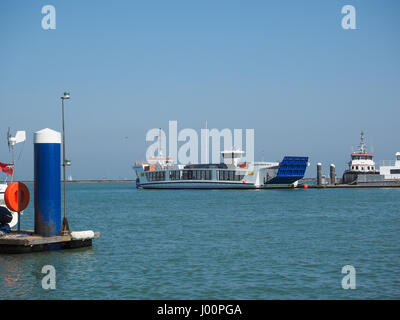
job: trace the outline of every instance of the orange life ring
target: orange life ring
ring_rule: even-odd
[[[30,194],[28,189],[26,185],[20,182],[12,182],[7,188],[4,195],[5,205],[6,203],[7,208],[11,210],[16,212],[25,210],[28,205],[30,198]],[[18,195],[19,193],[21,198],[20,201],[20,208],[18,208]]]

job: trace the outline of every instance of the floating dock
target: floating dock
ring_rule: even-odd
[[[37,252],[87,247],[91,247],[93,239],[100,237],[100,233],[91,230],[81,231],[70,231],[66,215],[66,194],[64,185],[64,215],[63,220],[61,224],[61,178],[60,174],[61,136],[59,132],[46,128],[34,133],[34,230],[20,230],[20,214],[28,205],[30,197],[28,188],[22,182],[14,182],[7,186],[4,193],[4,200],[6,207],[2,208],[0,224],[0,254]],[[11,230],[12,212],[18,212],[18,230]],[[65,159],[65,152],[63,151],[63,162],[64,174],[67,163]],[[65,146],[63,142],[63,148],[65,151]]]
[[[26,253],[44,251],[79,248],[92,246],[92,239],[100,237],[100,232],[95,232],[88,236],[84,236],[74,237],[74,232],[68,235],[59,235],[43,237],[42,235],[35,234],[33,230],[27,230],[18,232],[14,230],[0,237],[0,254],[5,253]]]

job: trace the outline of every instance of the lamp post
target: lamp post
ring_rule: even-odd
[[[64,92],[64,94],[61,98],[62,102],[62,135],[63,155],[63,164],[62,162],[63,170],[63,183],[64,203],[64,213],[63,217],[62,228],[61,230],[62,234],[67,234],[70,232],[68,222],[66,215],[66,170],[65,149],[65,136],[64,115],[64,100],[69,99],[70,99],[70,95],[69,92]]]

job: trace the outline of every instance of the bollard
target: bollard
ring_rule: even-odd
[[[322,165],[321,163],[317,163],[317,185],[321,186],[322,184]]]
[[[330,183],[331,185],[335,185],[336,179],[335,169],[335,165],[333,164],[331,164],[330,167]]]
[[[61,234],[61,178],[60,174],[61,164],[60,156],[61,136],[59,132],[47,128],[34,133],[34,205],[35,209],[34,216],[34,225],[35,233],[47,237]]]

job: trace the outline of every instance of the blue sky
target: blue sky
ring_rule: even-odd
[[[400,151],[399,127],[400,25],[400,2],[395,0],[263,1],[171,1],[14,1],[2,0],[0,6],[0,162],[10,161],[6,140],[7,128],[27,130],[27,139],[16,173],[16,179],[30,179],[33,175],[33,132],[46,127],[61,130],[61,94],[68,89],[72,99],[66,102],[67,157],[72,159],[72,175],[74,179],[97,178],[134,178],[131,165],[134,161],[143,159],[148,145],[145,141],[146,130],[161,127],[167,130],[169,120],[177,120],[179,128],[201,129],[207,119],[209,128],[255,128],[255,157],[260,160],[263,149],[265,160],[278,160],[287,154],[309,156],[312,163],[306,176],[315,176],[315,164],[321,161],[327,174],[331,163],[336,163],[338,176],[344,171],[352,146],[358,145],[361,128],[365,131],[368,145],[373,147],[377,160],[392,159],[396,151]],[[341,26],[341,8],[348,3],[356,8],[357,30],[344,30]],[[42,30],[42,7],[48,3],[56,7],[56,30]]]

